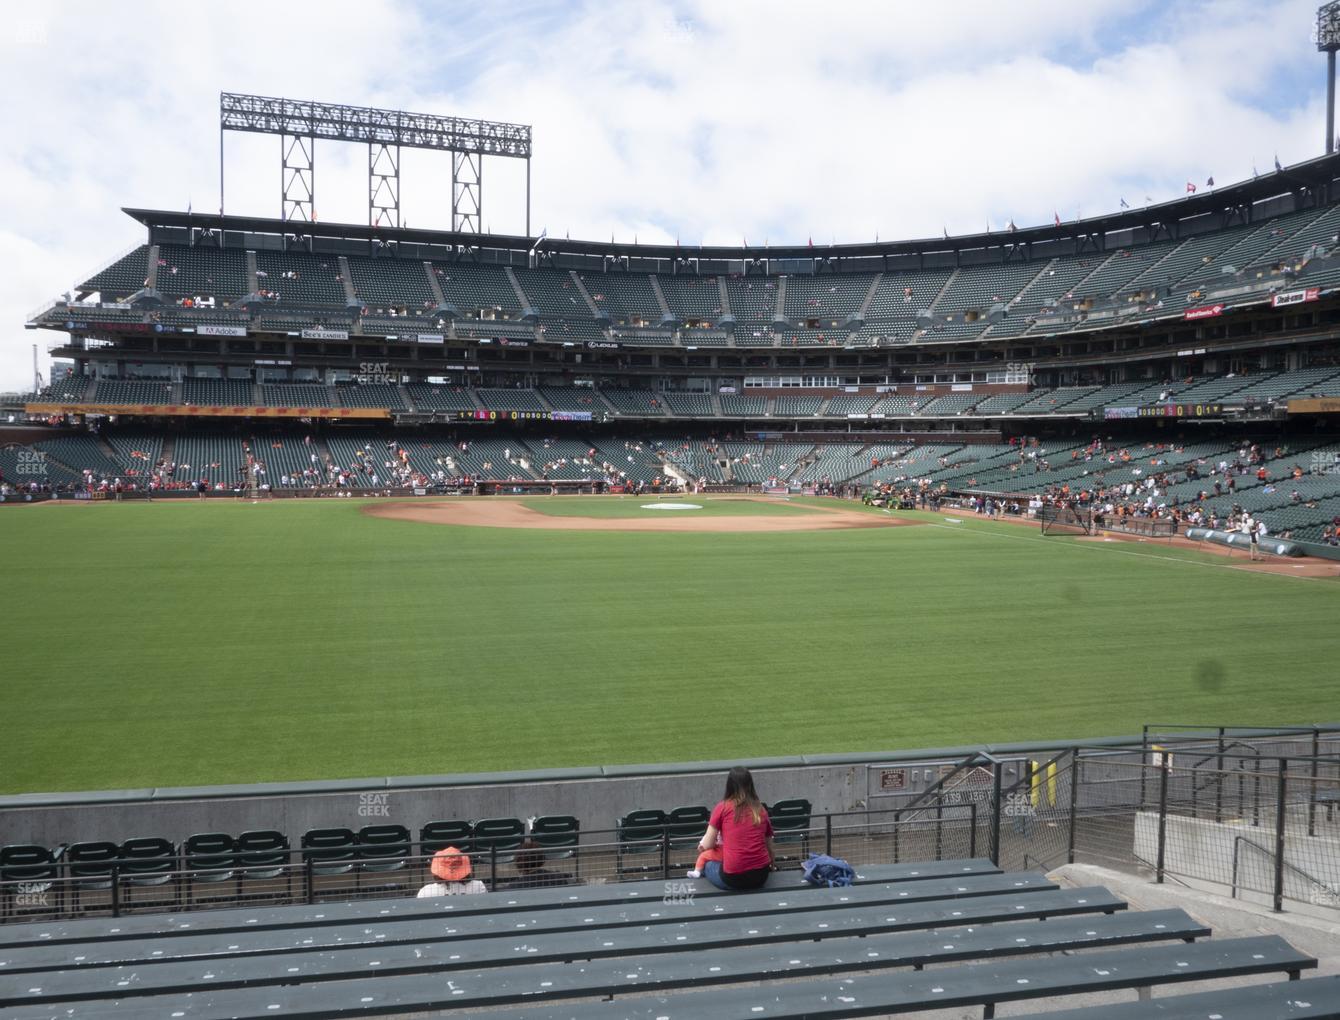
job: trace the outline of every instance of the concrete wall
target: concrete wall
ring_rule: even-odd
[[[162,798],[25,807],[11,806],[0,810],[0,843],[36,843],[50,846],[86,839],[122,840],[135,836],[160,835],[176,841],[196,832],[219,831],[235,834],[251,829],[279,829],[296,842],[302,832],[317,827],[360,827],[367,824],[392,823],[408,826],[416,837],[419,826],[432,820],[570,814],[580,819],[584,831],[615,827],[617,817],[637,808],[714,804],[723,793],[726,768],[680,774],[613,777],[530,779],[488,784],[455,783],[441,786],[397,787],[387,781],[344,784],[339,790],[198,798]],[[820,813],[854,810],[864,805],[867,772],[862,765],[834,765],[758,770],[755,777],[760,796],[769,801],[805,796]]]
[[[1165,871],[1180,880],[1186,880],[1204,890],[1232,896],[1234,877],[1234,845],[1238,843],[1236,882],[1238,899],[1265,905],[1273,905],[1275,829],[1274,822],[1255,826],[1237,820],[1217,823],[1211,820],[1172,815],[1167,818],[1165,833]],[[1291,867],[1285,867],[1283,892],[1291,910],[1315,909],[1311,912],[1334,919],[1340,903],[1340,840],[1328,833],[1307,837],[1303,813],[1291,807],[1285,830],[1284,859]],[[1139,812],[1135,824],[1135,853],[1153,866],[1157,862],[1158,814],[1153,812]]]
[[[217,831],[235,834],[252,829],[278,829],[295,841],[310,828],[403,824],[417,837],[418,827],[433,820],[573,814],[586,831],[612,828],[619,816],[635,809],[712,804],[722,795],[726,773],[735,761],[676,764],[249,785],[241,786],[0,796],[0,844],[35,843],[50,846],[90,839],[122,840],[136,836],[161,836],[177,841],[193,833]],[[989,753],[1003,762],[1006,786],[1019,777],[1025,760],[1043,761],[1076,744],[1087,747],[1136,745],[1136,750],[1116,758],[1124,767],[1096,762],[1085,765],[1080,807],[1138,803],[1139,791],[1139,737],[1112,737],[1095,740],[970,746],[855,755],[819,755],[749,761],[761,797],[768,802],[799,797],[810,799],[816,814],[856,811],[891,811],[936,781],[945,766],[973,753]],[[988,773],[959,788],[961,802],[981,801],[990,790]],[[1306,742],[1292,737],[1268,746],[1275,753],[1299,753]],[[1069,802],[1068,776],[1063,776],[1057,790],[1058,808]],[[887,783],[889,770],[903,774],[893,793]]]

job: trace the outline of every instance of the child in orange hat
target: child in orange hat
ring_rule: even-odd
[[[475,894],[488,892],[484,883],[476,879],[470,879],[471,871],[471,863],[468,856],[455,847],[447,847],[435,853],[430,863],[430,872],[440,881],[425,885],[417,892],[417,898],[428,898],[452,895]]]

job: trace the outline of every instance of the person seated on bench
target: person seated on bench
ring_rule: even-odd
[[[756,793],[751,773],[744,766],[737,766],[728,773],[724,797],[713,809],[706,832],[699,844],[700,853],[720,847],[723,859],[704,861],[703,876],[715,886],[726,891],[758,889],[764,885],[771,870],[774,853],[772,826],[766,810]]]
[[[519,875],[505,880],[507,888],[536,888],[568,885],[572,883],[572,876],[564,873],[548,871],[544,866],[546,859],[543,851],[533,840],[527,839],[519,849],[512,862]]]
[[[428,898],[453,895],[486,893],[488,889],[482,881],[470,879],[471,871],[470,858],[455,847],[447,847],[435,853],[430,863],[430,872],[441,881],[425,885],[417,892],[417,898]]]

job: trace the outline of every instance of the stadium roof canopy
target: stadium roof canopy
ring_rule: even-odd
[[[230,235],[279,235],[311,239],[318,247],[323,240],[439,247],[482,248],[584,256],[670,260],[745,261],[803,259],[833,260],[890,258],[998,249],[1024,257],[1031,245],[1073,242],[1076,250],[1105,250],[1108,235],[1131,235],[1144,240],[1178,239],[1186,234],[1256,221],[1256,207],[1293,197],[1295,208],[1327,202],[1333,197],[1340,172],[1339,153],[1319,157],[1244,181],[1173,200],[1096,217],[1013,230],[896,241],[828,245],[694,246],[593,241],[544,236],[485,234],[357,224],[289,221],[272,218],[128,208],[122,210],[151,230],[187,231],[193,238],[210,230],[223,239]]]

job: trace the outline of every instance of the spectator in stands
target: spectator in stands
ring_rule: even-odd
[[[483,882],[471,878],[471,863],[469,857],[455,847],[447,847],[435,853],[430,863],[430,870],[433,876],[441,881],[426,884],[417,892],[417,898],[430,898],[453,895],[486,893],[487,889]]]
[[[509,888],[536,888],[568,885],[572,883],[572,875],[549,871],[544,867],[546,860],[543,850],[532,840],[527,839],[515,855],[513,863],[518,875],[505,881]]]
[[[766,810],[756,794],[751,772],[743,766],[735,766],[728,775],[723,799],[712,809],[707,830],[698,847],[700,853],[721,846],[722,861],[706,861],[703,869],[704,877],[715,886],[726,891],[756,889],[763,886],[771,870],[774,857],[773,830]]]

